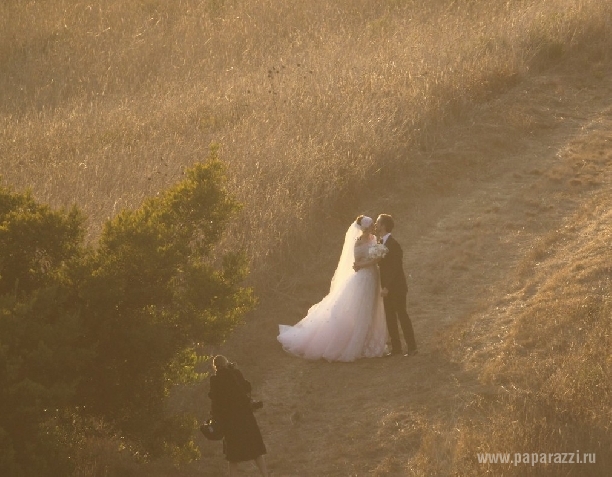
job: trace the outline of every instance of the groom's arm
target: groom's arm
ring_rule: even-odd
[[[388,289],[399,283],[401,281],[403,272],[403,252],[399,243],[395,242],[389,247],[389,252],[386,257],[389,261],[388,272],[385,282],[382,286]]]

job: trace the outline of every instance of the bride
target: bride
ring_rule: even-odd
[[[321,358],[331,361],[340,361],[349,362],[364,357],[379,357],[384,355],[388,336],[386,324],[377,263],[382,257],[377,257],[374,251],[377,241],[373,233],[374,221],[369,217],[361,215],[353,222],[346,233],[344,245],[338,265],[331,282],[329,294],[321,301],[310,308],[306,317],[293,326],[280,325],[277,339],[288,353],[307,359],[314,360]]]

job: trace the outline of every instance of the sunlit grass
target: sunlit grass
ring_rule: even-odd
[[[2,28],[0,46],[0,131],[1,169],[4,180],[19,188],[30,187],[39,199],[57,206],[75,202],[87,212],[91,237],[98,235],[102,222],[124,207],[133,207],[181,177],[184,168],[206,156],[210,142],[221,143],[223,158],[231,164],[234,191],[247,205],[233,235],[247,248],[256,268],[263,269],[271,253],[284,248],[306,224],[323,214],[353,214],[351,195],[375,176],[390,177],[411,161],[411,150],[434,148],[441,126],[457,118],[475,101],[487,100],[517,82],[528,69],[555,61],[579,46],[590,56],[601,58],[610,39],[606,24],[611,9],[601,2],[569,0],[508,2],[497,5],[490,2],[385,2],[369,1],[331,3],[317,0],[303,5],[270,1],[114,1],[95,4],[62,0],[52,3],[7,1],[0,6]]]
[[[0,173],[4,182],[19,188],[31,187],[36,198],[56,206],[77,203],[89,217],[89,236],[95,240],[104,221],[126,207],[133,207],[180,179],[185,168],[207,156],[210,143],[220,143],[222,158],[230,164],[232,190],[246,205],[232,231],[234,242],[247,248],[263,288],[276,280],[272,273],[296,265],[287,259],[282,266],[271,258],[299,256],[323,217],[353,217],[357,193],[377,180],[395,180],[409,166],[418,172],[415,156],[434,150],[447,125],[464,118],[475,103],[492,100],[530,73],[568,58],[581,58],[584,74],[601,78],[612,50],[612,4],[598,0],[433,1],[429,2],[364,0],[337,2],[314,0],[305,3],[258,0],[105,1],[98,4],[71,0],[48,2],[5,0],[0,5]],[[608,285],[603,276],[610,266],[587,258],[606,255],[605,242],[584,250],[581,270],[555,260],[551,251],[564,237],[553,231],[528,250],[514,278],[531,291],[532,310],[517,317],[497,359],[482,370],[482,380],[497,386],[513,382],[513,392],[492,398],[475,398],[455,429],[419,420],[401,434],[394,434],[393,446],[414,448],[417,436],[423,440],[410,468],[418,475],[471,475],[484,469],[473,465],[474,452],[544,447],[560,451],[610,435],[609,343],[609,301]],[[539,125],[537,116],[509,112],[505,124],[526,130]],[[387,456],[377,466],[378,475],[402,471],[407,463]],[[106,442],[89,446],[110,462],[116,458],[114,446]],[[562,301],[555,301],[556,289],[577,277],[584,277]],[[554,183],[555,171],[533,170],[532,174],[548,174]],[[600,282],[597,294],[588,288]],[[445,291],[437,277],[438,294]],[[587,277],[593,269],[602,276]],[[570,412],[572,419],[558,421]]]

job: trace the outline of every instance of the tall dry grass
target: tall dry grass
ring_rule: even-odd
[[[498,357],[482,369],[482,381],[501,387],[503,391],[497,400],[487,402],[481,399],[475,400],[472,416],[462,423],[462,436],[459,443],[458,467],[466,475],[475,470],[493,472],[497,475],[552,475],[601,476],[608,475],[612,449],[612,310],[610,274],[612,267],[608,249],[610,234],[610,204],[608,198],[600,197],[584,207],[558,234],[549,252],[537,265],[531,261],[532,276],[522,278],[528,289],[537,289],[536,293],[527,298],[508,335],[500,346]],[[516,466],[480,465],[474,464],[474,452],[555,452],[595,454],[595,464]]]
[[[282,257],[287,262],[279,271],[300,266],[290,258],[312,251],[311,236],[323,220],[353,216],[360,191],[386,180],[417,180],[421,165],[414,161],[412,152],[434,150],[447,122],[459,121],[474,102],[486,101],[519,82],[524,74],[568,57],[580,57],[586,63],[608,60],[611,43],[612,4],[598,0],[553,0],[469,1],[363,0],[288,2],[265,0],[151,0],[88,2],[76,0],[5,0],[0,3],[0,172],[4,182],[19,188],[31,187],[36,197],[55,206],[76,203],[88,213],[90,237],[95,240],[105,219],[125,207],[133,207],[181,178],[184,168],[206,157],[210,143],[217,142],[232,174],[231,188],[246,205],[232,232],[237,242],[247,248],[261,284],[276,284],[272,259]],[[577,287],[571,302],[554,302],[554,285],[575,273],[569,264],[551,275],[548,292],[532,303],[539,320],[527,313],[519,319],[514,334],[519,347],[507,346],[502,359],[490,365],[483,377],[494,383],[497,375],[513,380],[515,391],[504,397],[482,398],[472,403],[474,420],[459,423],[456,431],[423,422],[424,437],[413,470],[420,475],[473,475],[484,470],[473,463],[475,449],[494,452],[504,449],[572,447],[610,433],[609,387],[600,386],[610,365],[609,307]],[[82,475],[101,475],[118,460],[116,447],[106,441],[88,447],[96,456],[83,458]],[[530,258],[541,262],[547,247],[540,248]],[[545,341],[555,335],[554,346]]]
[[[89,216],[90,237],[96,238],[104,221],[123,207],[134,207],[181,177],[184,167],[205,158],[212,141],[222,145],[222,157],[231,165],[232,189],[247,206],[232,231],[236,241],[246,247],[257,271],[271,283],[270,257],[292,258],[296,246],[309,247],[302,235],[323,219],[355,215],[355,196],[363,187],[421,167],[411,161],[411,150],[433,148],[445,122],[457,119],[475,101],[486,100],[518,81],[528,69],[560,59],[577,48],[593,62],[606,56],[611,40],[609,29],[612,6],[597,0],[521,0],[505,2],[439,0],[434,2],[357,0],[334,2],[319,0],[304,2],[217,0],[155,0],[90,2],[62,0],[52,2],[5,0],[0,6],[0,169],[4,181],[19,188],[31,187],[38,198],[55,206],[77,203]]]
[[[609,109],[600,120],[599,131],[584,131],[587,139],[570,143],[559,155],[558,169],[544,172],[553,183],[564,170],[564,180],[576,187],[602,186],[597,193],[591,194],[574,213],[530,247],[500,290],[493,291],[490,306],[446,330],[440,341],[452,357],[477,374],[482,387],[456,411],[452,426],[430,423],[411,469],[417,475],[576,476],[609,476],[612,457],[612,259],[609,248],[612,231],[612,212],[608,189],[612,158],[609,145],[612,136]],[[566,454],[564,463],[508,464],[480,464],[476,453],[538,454]],[[575,463],[577,453],[587,463]]]

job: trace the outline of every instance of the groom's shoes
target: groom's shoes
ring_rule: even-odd
[[[387,357],[398,356],[402,354],[400,351],[392,351],[383,355],[383,357]]]
[[[405,354],[404,353],[404,357],[410,357],[418,354],[418,350],[416,349],[409,351]]]

